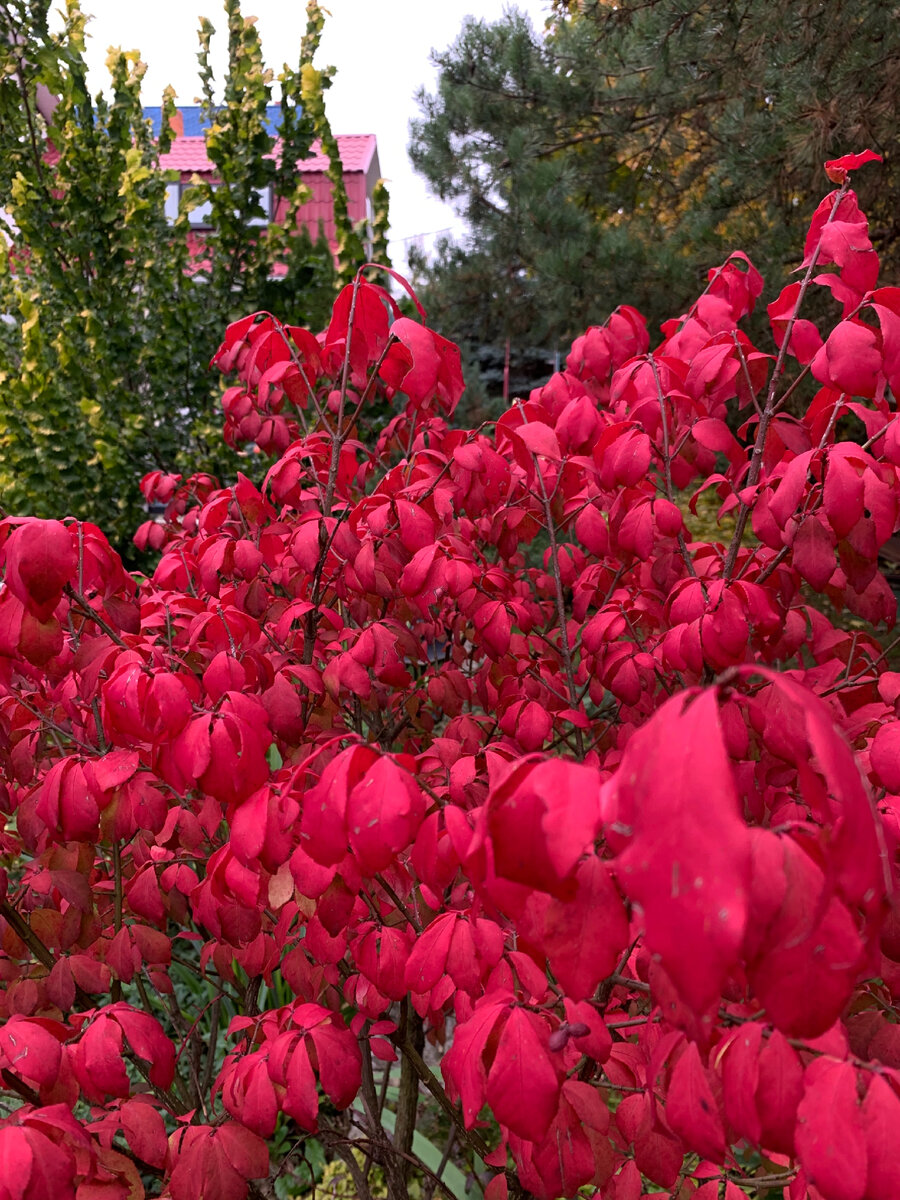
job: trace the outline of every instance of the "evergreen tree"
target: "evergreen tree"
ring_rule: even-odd
[[[869,146],[885,156],[885,169],[863,181],[861,200],[872,216],[874,240],[890,274],[900,259],[900,227],[893,202],[900,184],[900,167],[893,151],[900,87],[900,28],[895,7],[872,0],[787,0],[782,5],[671,0],[575,0],[557,4],[545,30],[537,33],[524,16],[512,10],[497,24],[468,19],[454,45],[433,57],[439,71],[437,91],[418,94],[421,115],[412,125],[411,159],[439,196],[456,204],[470,227],[465,244],[444,243],[433,266],[417,264],[431,312],[450,337],[501,343],[506,337],[554,347],[624,302],[635,304],[655,322],[694,295],[707,270],[737,246],[747,246],[775,294],[795,265],[793,253],[807,213],[821,189],[823,160]]]

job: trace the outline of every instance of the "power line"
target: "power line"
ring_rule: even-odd
[[[420,238],[439,236],[443,234],[449,234],[453,232],[453,227],[446,227],[441,229],[431,231],[427,231],[401,238],[399,237],[394,237],[390,240],[398,241],[405,245]]]

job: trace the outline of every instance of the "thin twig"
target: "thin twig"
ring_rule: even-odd
[[[786,359],[795,321],[817,265],[822,239],[821,234],[819,241],[812,255],[798,293],[791,317],[788,321],[771,378],[764,409],[760,417],[749,469],[744,487],[753,487],[759,480],[769,424],[778,407],[783,404],[806,370],[806,368],[777,403],[776,392]],[[749,502],[742,502],[736,518],[734,531],[723,571],[724,579],[731,579],[751,506]],[[849,179],[841,185],[825,226],[834,221],[849,187]]]

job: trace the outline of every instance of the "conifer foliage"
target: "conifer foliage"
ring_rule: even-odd
[[[554,0],[542,29],[510,5],[498,21],[468,17],[452,44],[434,52],[435,88],[418,92],[419,115],[411,124],[410,156],[434,193],[456,206],[467,222],[465,239],[439,239],[433,260],[416,262],[418,288],[446,336],[478,346],[532,348],[560,351],[586,326],[601,321],[615,302],[635,304],[654,325],[692,302],[704,282],[706,268],[736,246],[753,247],[754,261],[775,293],[786,283],[794,248],[821,193],[821,162],[860,144],[886,153],[878,180],[861,178],[857,185],[886,277],[895,279],[900,247],[894,200],[900,182],[893,147],[900,96],[900,30],[894,9],[875,0],[787,0],[775,6],[765,0]],[[750,324],[758,338],[765,326]]]
[[[782,1194],[790,1200],[880,1200],[900,1192],[900,908],[896,899],[900,762],[900,678],[864,622],[892,624],[897,605],[876,564],[900,510],[900,288],[877,287],[878,262],[850,183],[865,154],[829,163],[836,186],[813,214],[799,278],[768,305],[773,344],[758,350],[739,327],[762,295],[763,281],[745,254],[732,254],[654,348],[641,315],[625,307],[575,341],[564,370],[493,424],[465,431],[447,424],[464,388],[456,348],[422,322],[401,315],[387,290],[357,274],[320,337],[259,312],[229,325],[215,361],[235,381],[225,394],[226,438],[272,457],[265,478],[222,488],[208,476],[147,475],[144,495],[166,505],[166,522],[142,526],[137,540],[162,554],[152,579],[130,577],[98,527],[73,519],[7,518],[0,527],[0,751],[4,781],[0,918],[0,1196],[23,1200],[160,1196],[183,1200],[297,1194],[314,1145],[343,1160],[363,1200],[382,1178],[389,1196],[483,1193],[553,1199],[589,1186],[604,1200],[635,1200],[647,1188],[681,1200]],[[695,540],[677,492],[715,488],[733,531],[719,543]],[[860,630],[846,633],[809,605],[810,588],[860,617]],[[831,295],[835,321],[822,329],[800,314],[810,288]],[[802,420],[784,411],[801,375],[820,385]]]

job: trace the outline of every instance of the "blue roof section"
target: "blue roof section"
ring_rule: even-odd
[[[182,116],[184,125],[183,136],[187,137],[196,136],[204,136],[205,130],[205,124],[202,118],[202,108],[198,105],[193,106],[179,106],[178,111]],[[162,108],[159,106],[143,107],[143,116],[152,122],[154,136],[158,137],[160,132],[162,120]],[[268,127],[271,134],[277,134],[280,122],[280,105],[276,104],[267,106],[266,114]]]

